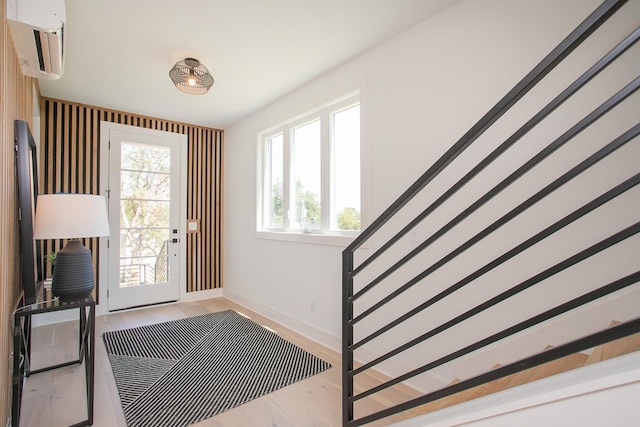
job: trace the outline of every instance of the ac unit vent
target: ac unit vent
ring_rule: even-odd
[[[65,43],[64,31],[65,23],[65,15],[64,0],[7,0],[7,17],[18,60],[22,73],[28,76],[50,80],[60,78],[64,70],[65,51],[64,47]]]

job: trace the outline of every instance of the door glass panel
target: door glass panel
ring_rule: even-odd
[[[170,156],[168,147],[152,146],[144,144],[128,143],[123,141],[121,148],[121,169],[126,170],[149,171],[166,173],[170,173]]]
[[[170,234],[170,173],[171,155],[169,147],[155,146],[126,142],[121,143],[120,204],[120,287],[147,285],[166,282],[168,277],[168,247]]]
[[[150,201],[139,198],[131,198],[127,199],[121,199],[120,227],[124,229],[144,227],[161,227],[168,228],[170,212],[170,205],[168,201]]]
[[[169,173],[147,172],[141,172],[129,170],[121,170],[121,181],[122,185],[121,192],[121,199],[135,198],[153,200],[168,200],[170,195],[169,177]]]

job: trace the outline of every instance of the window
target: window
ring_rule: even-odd
[[[359,95],[350,95],[258,135],[259,151],[259,173],[258,231],[267,232],[349,236],[359,233],[361,224],[360,179],[360,112]]]

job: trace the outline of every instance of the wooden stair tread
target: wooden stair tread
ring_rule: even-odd
[[[576,353],[538,366],[518,373],[513,375],[512,381],[509,383],[509,387],[512,387],[524,384],[562,373],[570,370],[584,366],[585,363],[588,357],[581,353]]]
[[[422,405],[404,412],[404,414],[413,417],[419,416],[504,390],[555,375],[590,364],[640,350],[640,332],[596,347],[591,355],[576,353],[490,382]],[[449,385],[459,383],[461,379],[456,378]],[[501,364],[496,364],[490,370],[500,368]],[[545,351],[553,347],[547,346]]]
[[[583,366],[588,357],[585,354],[577,353],[544,364],[530,369],[503,377],[487,383],[420,406],[409,411],[414,416],[421,415],[488,395],[520,385],[554,375]],[[458,382],[461,380],[455,379],[452,383]],[[496,364],[492,369],[501,366]]]
[[[618,339],[596,347],[585,363],[585,365],[591,364],[640,350],[640,332],[632,335]]]

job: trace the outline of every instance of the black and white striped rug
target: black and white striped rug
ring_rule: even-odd
[[[289,342],[272,332],[233,311],[225,311],[130,329],[104,333],[103,337],[119,393],[128,427],[149,426],[186,426],[212,416],[295,382],[328,369],[331,365]]]

